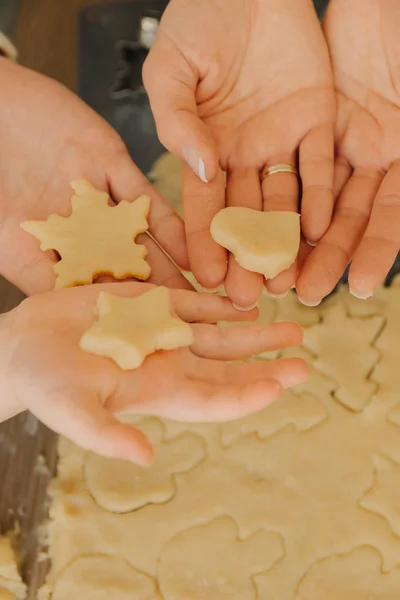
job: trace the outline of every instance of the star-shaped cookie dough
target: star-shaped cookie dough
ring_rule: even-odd
[[[272,278],[291,266],[297,255],[300,242],[300,218],[299,214],[292,212],[277,211],[263,212],[244,207],[227,207],[218,212],[211,223],[210,232],[214,240],[232,253],[239,264],[247,270],[263,274],[267,278]]]
[[[112,358],[122,370],[134,369],[140,366],[148,355],[160,350],[171,350],[191,345],[194,340],[193,331],[189,324],[174,316],[171,310],[169,298],[169,291],[163,287],[157,287],[135,298],[123,297],[101,292],[97,301],[98,321],[82,337],[80,341],[80,348],[89,353]]]
[[[53,213],[44,221],[27,221],[21,224],[22,229],[39,239],[41,251],[56,250],[62,259],[53,267],[57,277],[55,287],[62,288],[90,284],[99,275],[111,275],[117,279],[133,277],[144,281],[150,274],[150,265],[146,262],[147,248],[134,242],[135,237],[149,228],[147,218],[150,206],[150,197],[142,196],[132,202],[122,201],[116,206],[110,206],[108,193],[96,190],[88,181],[79,180],[70,183],[75,193],[72,199],[72,212],[67,218]]]

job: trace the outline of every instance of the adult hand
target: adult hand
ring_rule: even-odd
[[[149,285],[138,283],[110,283],[57,291],[29,298],[13,311],[0,318],[0,368],[1,372],[0,421],[28,409],[47,425],[83,447],[98,453],[148,464],[152,458],[152,446],[141,432],[116,420],[114,413],[130,412],[155,415],[185,421],[223,421],[238,418],[262,408],[279,397],[284,389],[305,380],[308,374],[308,366],[301,359],[284,359],[268,362],[262,361],[245,364],[230,364],[226,361],[250,357],[261,352],[301,343],[302,331],[298,325],[286,323],[229,327],[218,327],[212,322],[243,320],[243,314],[235,310],[228,298],[182,290],[170,290],[171,303],[176,315],[192,324],[195,340],[191,347],[149,355],[140,368],[129,371],[121,371],[112,360],[83,352],[79,346],[80,337],[92,326],[95,317],[98,294],[101,290],[124,296],[137,296],[149,289]],[[258,316],[255,309],[246,315],[249,320]]]
[[[85,178],[98,188],[109,191],[114,201],[133,200],[141,194],[148,194],[152,200],[149,220],[151,232],[156,239],[182,268],[188,268],[185,237],[183,223],[132,162],[121,139],[107,123],[73,94],[55,81],[16,65],[0,57],[0,273],[29,295],[53,289],[55,278],[52,266],[57,259],[54,253],[43,254],[36,239],[21,230],[20,223],[24,221],[45,219],[51,212],[67,216],[71,210],[71,194],[70,181],[77,178]],[[149,236],[144,235],[137,239],[148,247],[148,259],[152,269],[152,282],[173,287],[189,287],[190,286],[172,263]]]
[[[400,248],[400,40],[400,4],[389,0],[331,0],[324,24],[324,29],[331,55],[338,106],[338,116],[336,138],[335,208],[331,226],[305,264],[296,286],[299,296],[305,303],[315,305],[333,289],[350,261],[349,282],[351,293],[363,299],[371,295],[375,287],[385,278]]]
[[[190,266],[198,281],[206,288],[215,288],[225,280],[226,293],[234,303],[243,307],[251,305],[259,298],[263,284],[262,275],[245,272],[230,255],[228,267],[226,252],[212,240],[209,230],[212,217],[225,206],[246,206],[254,209],[298,211],[299,199],[298,179],[292,173],[281,173],[269,176],[260,185],[260,169],[279,163],[296,164],[299,151],[299,168],[303,185],[302,224],[303,233],[310,242],[317,242],[328,228],[332,212],[333,146],[335,112],[333,87],[328,52],[311,0],[171,0],[161,22],[157,38],[144,67],[144,79],[162,143],[185,160],[183,201]],[[286,292],[296,280],[296,264],[267,284],[267,288],[276,295]],[[227,171],[227,188],[221,170]],[[301,254],[307,251],[303,243]]]

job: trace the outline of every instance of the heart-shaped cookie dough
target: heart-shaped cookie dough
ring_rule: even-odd
[[[279,211],[263,212],[244,207],[227,207],[219,212],[212,221],[210,231],[214,240],[233,254],[240,265],[249,271],[261,273],[268,279],[273,278],[292,265],[298,253],[300,241],[300,215],[296,213]]]

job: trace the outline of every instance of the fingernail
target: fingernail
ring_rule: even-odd
[[[204,292],[209,293],[214,293],[222,291],[222,287],[220,286],[218,286],[214,288],[208,288],[199,284],[199,286]]]
[[[290,289],[293,290],[297,289],[296,288],[296,286],[297,285],[293,284]]]
[[[349,290],[350,294],[356,298],[361,300],[365,300],[370,298],[373,297],[373,292],[367,292],[363,294],[358,293],[354,292],[350,287]]]
[[[204,161],[194,149],[189,147],[185,147],[182,152],[184,159],[193,171],[204,183],[208,183],[208,178],[207,180],[205,165]]]
[[[258,301],[253,304],[249,306],[246,307],[240,306],[232,302],[233,307],[239,311],[243,312],[247,312],[252,310],[258,306]]]
[[[281,299],[287,296],[288,295],[288,291],[285,292],[281,294],[275,294],[267,290],[269,296],[275,299]]]
[[[315,247],[317,244],[317,242],[313,242],[306,240],[308,245],[312,247]]]
[[[307,307],[316,307],[320,305],[322,300],[315,302],[307,302],[301,298],[299,296],[298,298],[300,302],[300,303]]]

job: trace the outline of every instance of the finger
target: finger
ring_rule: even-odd
[[[313,251],[300,274],[296,283],[296,289],[300,300],[305,304],[311,306],[318,305],[324,297],[331,292],[343,274],[353,255],[366,229],[370,215],[373,202],[380,184],[381,174],[374,172],[356,171],[345,187],[336,205],[331,227]]]
[[[279,382],[283,390],[303,382],[309,377],[309,367],[302,359],[296,358],[286,358],[273,361],[256,361],[251,363],[235,364],[231,364],[220,361],[200,358],[193,362],[188,373],[189,379],[200,381],[204,381],[210,384],[221,385],[245,385],[253,382],[273,379]]]
[[[263,275],[251,272],[241,267],[232,254],[230,253],[227,273],[224,285],[226,294],[235,305],[244,309],[253,308],[258,301],[261,295],[263,286]],[[244,169],[242,170],[233,170],[228,176],[226,193],[228,206],[241,206],[262,211],[262,198],[259,171],[254,169]]]
[[[42,402],[36,402],[31,409],[38,418],[49,427],[58,433],[65,436],[82,448],[107,457],[129,460],[143,466],[150,465],[153,459],[154,453],[151,443],[142,432],[129,425],[121,423],[103,407],[99,397],[90,390],[84,393],[79,389],[66,392],[52,393],[51,397]]]
[[[125,149],[113,158],[108,164],[107,175],[111,195],[116,203],[124,200],[133,201],[141,195],[148,195],[151,199],[149,218],[149,231],[158,242],[182,269],[188,269],[189,267],[184,226],[183,222],[168,203],[140,171],[133,162]]]
[[[243,312],[236,309],[228,298],[214,294],[206,293],[194,292],[183,290],[170,290],[170,296],[172,305],[177,315],[186,322],[193,322],[214,323],[223,321],[230,322],[239,322],[246,321],[251,322],[257,320],[259,314],[258,309],[255,308],[249,311]]]
[[[303,237],[301,237],[298,255],[295,262],[289,268],[282,272],[273,279],[267,280],[265,282],[265,286],[269,294],[270,295],[275,298],[284,298],[288,293],[289,288],[294,288],[300,269],[307,257],[312,252],[312,247],[307,243]]]
[[[145,245],[148,251],[148,254],[146,258],[151,267],[151,274],[147,281],[148,283],[152,283],[160,286],[164,286],[171,288],[193,290],[193,287],[176,266],[152,238],[149,235],[143,234],[137,238],[137,243]]]
[[[311,130],[304,138],[300,145],[299,152],[299,163],[302,186],[301,217],[302,232],[308,242],[314,245],[319,241],[326,232],[331,221],[333,208],[334,138],[334,125],[324,125]]]
[[[196,90],[199,80],[199,74],[184,56],[160,29],[159,33],[143,67],[143,79],[157,127],[157,131],[161,142],[167,149],[181,157],[200,180],[206,183],[213,180],[218,174],[219,165],[216,147],[210,131],[198,116],[196,100]]]
[[[235,309],[228,298],[212,294],[179,289],[170,289],[170,299],[172,310],[182,319],[187,322],[197,322],[214,323],[218,321],[236,322],[257,320],[259,313],[257,308],[244,313]],[[66,289],[55,292],[51,294],[62,294],[65,300],[69,294],[70,307],[74,307],[74,315],[85,321],[85,325],[92,321],[99,293],[102,291],[119,296],[135,298],[151,290],[153,286],[147,283],[126,281],[122,283],[99,283],[95,285]]]
[[[264,352],[291,346],[297,346],[302,342],[303,334],[300,325],[289,323],[277,323],[266,325],[261,325],[218,327],[211,325],[192,325],[196,338],[190,350],[199,357],[221,360],[235,360],[248,358]]]
[[[250,414],[261,410],[279,398],[283,391],[279,383],[272,379],[239,385],[226,384],[218,385],[201,381],[189,381],[186,385],[185,404],[179,410],[183,420],[190,422],[225,422],[244,417]]]
[[[369,223],[364,236],[355,254],[349,273],[349,285],[351,293],[357,297],[366,298],[372,295],[374,289],[383,281],[393,264],[400,249],[400,160],[390,170],[383,180],[374,202]]]
[[[335,203],[340,196],[341,193],[351,176],[353,172],[352,168],[348,161],[343,157],[337,156],[335,160],[334,170],[333,191],[333,198]]]
[[[298,212],[299,208],[299,184],[297,175],[293,173],[276,173],[266,177],[262,183],[263,203],[263,211],[289,211]],[[286,271],[278,275],[278,282],[271,280],[271,291],[276,294],[281,295],[285,293],[294,285],[296,278],[296,261]],[[286,156],[278,156],[274,160],[270,159],[266,166],[272,166],[278,164],[286,164],[295,166],[295,158],[293,154]]]
[[[214,217],[225,205],[225,183],[222,171],[208,184],[201,182],[185,164],[183,170],[183,204],[189,260],[191,269],[197,281],[204,287],[208,289],[215,289],[223,283],[227,270],[227,251],[215,242],[210,233],[210,225]]]

